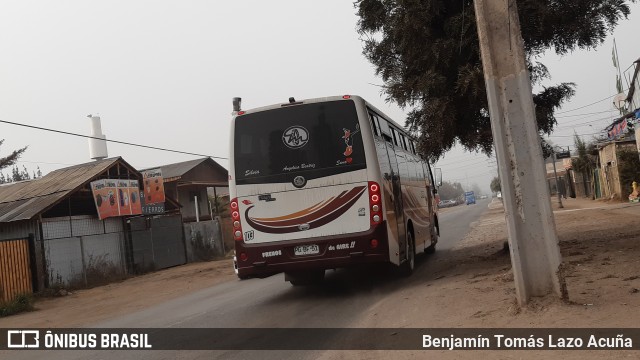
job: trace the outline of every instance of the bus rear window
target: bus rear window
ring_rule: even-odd
[[[365,157],[356,109],[353,101],[334,101],[291,106],[244,115],[236,118],[234,136],[234,163],[237,183],[288,182],[292,174],[307,172],[306,179],[332,175],[365,168]]]

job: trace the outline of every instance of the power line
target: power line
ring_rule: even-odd
[[[78,164],[59,163],[55,162],[51,162],[33,161],[17,159],[16,163],[26,163],[39,164],[58,165],[66,165],[71,166],[76,165]]]
[[[575,125],[570,125],[568,124],[573,124],[576,122],[569,122],[565,123],[562,125],[555,128],[556,129],[565,127],[569,127],[577,125],[583,125],[597,122],[605,120],[607,120],[611,121],[612,120],[610,117],[607,117],[603,118],[595,119],[593,120],[580,123],[576,123]]]
[[[585,108],[599,103],[607,100],[619,94],[614,94],[602,99],[586,105],[573,109],[560,112],[556,113],[559,114],[561,114],[570,112]],[[629,89],[626,89],[622,91],[625,92]]]
[[[227,160],[229,158],[206,155],[175,150],[151,146],[146,145],[138,144],[115,140],[106,139],[85,135],[41,127],[13,122],[2,120],[0,120],[0,123],[3,123],[35,129],[68,135],[87,138],[91,139],[102,140],[109,142],[132,146],[150,149],[170,152],[189,155],[193,155],[201,157],[209,157],[219,159]]]
[[[437,166],[448,167],[453,166],[457,166],[472,163],[480,163],[482,159],[469,159],[467,160],[448,163],[444,164],[446,163],[437,162]]]
[[[583,134],[565,135],[549,135],[549,137],[573,137],[577,135],[578,136],[588,136],[602,134],[602,132],[597,132],[599,133]]]
[[[605,111],[593,112],[589,113],[577,114],[571,115],[557,116],[557,118],[575,117],[582,116],[589,116],[606,113],[610,113],[615,110],[607,110]]]

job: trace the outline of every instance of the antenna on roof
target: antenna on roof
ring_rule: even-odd
[[[241,111],[241,98],[239,97],[234,97],[232,101],[233,105],[233,110],[234,112],[238,112]]]

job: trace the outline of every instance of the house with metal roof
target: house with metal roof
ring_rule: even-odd
[[[197,221],[204,221],[212,219],[210,205],[208,200],[207,189],[210,188],[216,189],[221,188],[224,192],[228,187],[228,171],[210,157],[169,164],[156,167],[161,169],[164,185],[165,194],[166,198],[175,200],[181,206],[177,209],[167,204],[166,208],[168,212],[179,210],[182,216],[183,222],[187,223]]]
[[[215,219],[215,204],[211,204],[208,197],[208,191],[228,193],[228,171],[214,160],[209,157],[159,166],[152,169],[160,169],[163,179],[165,198],[165,214],[179,215],[183,226],[186,257],[187,261],[209,260],[215,257],[224,255],[229,247],[224,245],[224,236],[227,231],[223,230],[225,226],[230,227],[229,219]],[[132,219],[131,223],[134,224],[140,220]],[[151,170],[147,169],[140,172]]]
[[[127,270],[127,241],[124,218],[118,216],[99,220],[90,182],[101,179],[142,180],[140,173],[120,157],[115,157],[55,170],[38,179],[0,185],[0,240],[10,252],[2,252],[0,263],[29,264],[29,276],[16,276],[21,279],[31,278],[31,288],[40,289],[58,283],[66,285],[89,285],[92,276],[125,274]],[[19,269],[9,268],[10,272]]]

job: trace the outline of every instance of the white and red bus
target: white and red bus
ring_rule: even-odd
[[[413,271],[415,253],[434,251],[439,235],[436,187],[430,165],[417,155],[415,142],[404,129],[359,96],[345,95],[299,101],[290,98],[289,102],[248,110],[240,110],[239,99],[235,102],[231,130],[229,185],[235,249],[234,265],[239,278],[264,277],[283,272],[286,280],[295,285],[323,279],[325,269],[340,268],[369,262],[389,262],[400,267],[403,272],[409,274]]]

